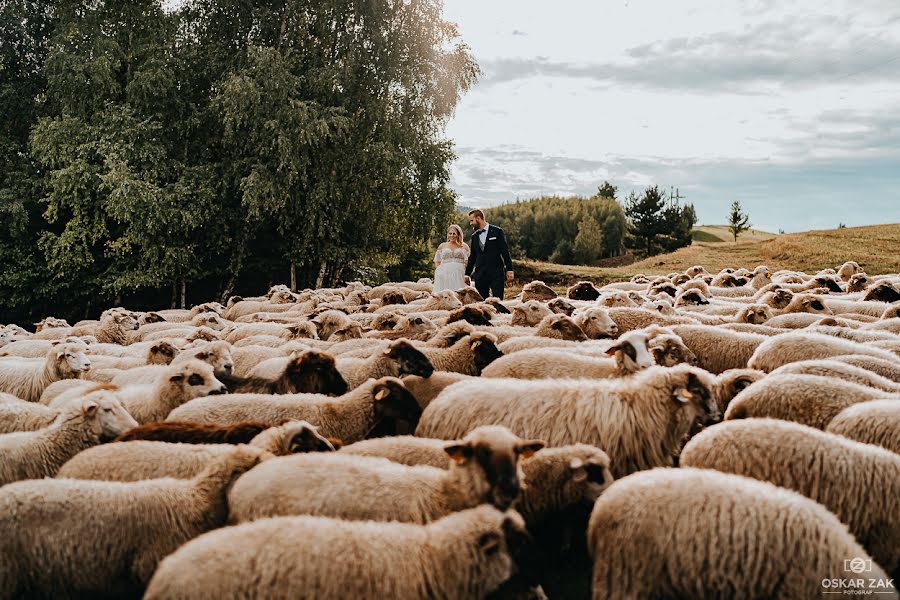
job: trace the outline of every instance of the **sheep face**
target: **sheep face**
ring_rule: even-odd
[[[452,310],[463,306],[463,304],[452,290],[442,290],[436,294],[432,294],[430,298],[425,305],[428,310]]]
[[[698,359],[694,353],[689,349],[677,335],[672,334],[670,335],[656,335],[648,344],[648,348],[653,357],[656,364],[662,366],[670,367],[681,363],[692,365],[698,364]]]
[[[606,355],[614,356],[621,372],[632,373],[650,367],[655,363],[648,347],[648,336],[642,332],[633,331],[625,334],[605,351]]]
[[[615,338],[618,334],[618,327],[605,310],[600,308],[589,308],[577,317],[576,322],[588,338],[593,339]]]
[[[103,441],[110,441],[139,425],[137,421],[128,413],[112,390],[100,389],[87,394],[80,400],[82,414],[86,420],[90,421],[94,432]]]
[[[74,377],[80,377],[81,374],[89,371],[91,367],[91,362],[87,354],[89,351],[83,343],[67,343],[65,344],[54,344],[51,348],[51,352],[55,352],[55,359],[60,372],[67,374]]]
[[[554,299],[558,296],[554,290],[553,290],[542,281],[532,281],[523,286],[522,295],[523,302],[534,300],[546,301]]]
[[[313,350],[309,350],[293,357],[288,364],[285,375],[295,393],[313,393],[329,395],[343,395],[347,390],[347,383],[336,368],[334,357],[329,354]]]
[[[763,299],[763,302],[776,309],[784,309],[790,304],[793,299],[794,295],[790,290],[784,289],[778,289],[770,292],[767,292]]]
[[[563,314],[571,317],[575,310],[575,306],[573,305],[565,299],[561,298],[556,298],[547,303],[547,307],[555,314]]]
[[[230,375],[233,370],[234,361],[227,342],[218,341],[206,343],[201,349],[196,351],[193,356],[197,359],[209,364],[217,375]]]
[[[663,299],[657,300],[642,303],[642,308],[658,312],[661,314],[674,315],[676,312],[671,303]]]
[[[896,289],[890,282],[883,281],[867,290],[863,300],[872,301],[878,301],[892,303],[900,300],[900,290]]]
[[[698,277],[696,276],[707,274],[706,269],[701,265],[696,265],[687,269],[685,273],[691,278]]]
[[[600,292],[596,289],[592,283],[587,281],[581,281],[568,288],[567,295],[569,299],[577,300],[594,301],[600,296]]]
[[[690,277],[685,274],[677,274],[670,278],[673,285],[680,286],[689,281]]]
[[[35,330],[36,333],[41,331],[44,329],[67,327],[71,326],[66,320],[53,317],[47,317],[38,323],[34,323],[36,329]]]
[[[716,377],[716,398],[721,412],[725,412],[733,398],[739,394],[740,392],[765,376],[764,372],[751,369],[732,369],[724,372]]]
[[[692,424],[699,420],[705,427],[721,421],[722,413],[714,396],[715,384],[710,375],[691,366],[690,370],[683,371],[676,376],[672,392],[672,398],[682,415]]]
[[[296,298],[293,293],[286,289],[280,289],[270,295],[269,301],[273,304],[290,304],[296,302]]]
[[[207,327],[215,331],[222,331],[228,326],[220,317],[218,314],[211,312],[207,313],[203,313],[199,314],[192,319],[192,324],[199,327]]]
[[[460,301],[465,305],[472,304],[484,301],[484,299],[475,287],[467,286],[455,291],[455,292]]]
[[[160,322],[164,322],[167,320],[157,313],[153,312],[146,312],[141,315],[138,319],[139,326],[141,325]]]
[[[490,297],[485,300],[485,302],[494,308],[498,314],[511,314],[511,312],[498,298],[494,297]]]
[[[212,367],[206,363],[196,360],[191,360],[183,365],[173,374],[169,376],[168,381],[169,385],[180,389],[180,395],[185,401],[204,396],[222,394],[227,392],[226,386],[215,377]]]
[[[511,325],[526,326],[536,326],[542,319],[555,313],[547,307],[547,306],[535,300],[531,300],[513,308],[512,311]]]
[[[491,326],[490,315],[486,310],[480,307],[466,305],[459,309],[452,311],[449,316],[447,322],[450,323],[463,320],[473,325]]]
[[[291,325],[286,328],[288,339],[318,339],[318,333],[314,324],[309,321],[302,321],[302,322]]]
[[[675,305],[676,307],[690,305],[708,305],[709,303],[708,299],[697,289],[689,289],[681,291],[676,298]]]
[[[864,291],[873,281],[864,273],[858,273],[851,276],[848,281],[847,288],[848,293]]]
[[[583,486],[582,497],[587,504],[592,505],[602,493],[614,480],[610,467],[610,460],[606,453],[592,446],[580,444],[576,446],[578,455],[571,458],[567,466],[570,472],[570,481],[568,485]],[[547,452],[553,449],[547,449],[540,452]]]
[[[412,394],[398,378],[386,377],[376,382],[372,390],[374,405],[374,419],[377,426],[379,435],[396,435],[402,432],[415,430],[422,413],[422,408]],[[369,437],[374,437],[371,431]]]
[[[832,310],[825,306],[821,299],[816,296],[808,294],[801,294],[794,297],[790,304],[785,308],[785,312],[800,312],[824,314],[833,314]]]
[[[400,305],[407,304],[407,300],[401,291],[397,290],[392,290],[385,293],[382,297],[381,302],[381,306],[396,305]]]
[[[475,333],[471,335],[470,349],[473,355],[473,361],[477,372],[480,376],[481,371],[494,361],[504,355],[497,346],[497,340],[493,335]]]
[[[519,497],[521,488],[520,483],[523,478],[518,460],[528,458],[546,445],[541,440],[523,440],[504,427],[496,426],[482,426],[473,430],[460,441],[447,443],[444,448],[456,468],[478,468],[483,477],[481,488],[483,502],[487,502],[502,510],[508,509]]]
[[[651,285],[648,291],[651,295],[662,294],[667,294],[674,298],[677,294],[677,289],[672,283],[665,279],[665,282],[661,282]]]
[[[4,330],[0,332],[0,348],[11,342],[14,341],[14,336],[9,332]]]
[[[851,261],[847,261],[838,269],[837,274],[842,281],[849,281],[854,275],[859,273],[861,269],[857,262]]]
[[[117,326],[123,330],[127,331],[132,330],[137,330],[140,325],[137,319],[131,313],[117,313],[112,317]]]
[[[819,286],[824,287],[830,292],[839,293],[843,292],[843,290],[838,283],[835,277],[831,276],[819,276],[814,279],[815,284]]]
[[[425,355],[405,340],[398,340],[384,350],[384,354],[397,363],[399,375],[416,375],[424,377],[430,377],[434,370],[433,366]]]
[[[335,331],[328,337],[329,341],[338,342],[362,338],[365,331],[361,325],[357,323],[352,323]]]
[[[771,311],[767,305],[761,304],[752,304],[742,310],[739,316],[739,321],[752,324],[762,324],[769,320],[772,316]]]
[[[166,341],[160,341],[151,346],[148,352],[148,364],[158,364],[167,365],[171,363],[179,351],[174,345]]]
[[[583,331],[573,319],[564,315],[554,315],[545,319],[543,324],[549,327],[550,330],[557,332],[560,339],[572,341],[584,341],[588,339]]]
[[[315,452],[331,452],[335,451],[334,445],[326,438],[320,435],[316,427],[305,421],[293,421],[282,426],[284,433],[283,439],[285,452],[287,454]]]
[[[396,327],[400,319],[400,316],[394,313],[388,312],[381,313],[376,317],[372,323],[372,327],[377,330],[384,331],[390,330]]]

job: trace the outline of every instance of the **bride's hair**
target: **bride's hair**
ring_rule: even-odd
[[[456,224],[451,224],[448,229],[448,234],[451,232],[455,232],[457,235],[457,242],[460,244],[464,244],[463,232],[460,226]]]

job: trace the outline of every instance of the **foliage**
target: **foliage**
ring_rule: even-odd
[[[751,225],[748,215],[742,211],[742,208],[739,201],[735,201],[731,203],[730,213],[728,219],[728,230],[732,233],[735,243],[740,234],[750,229]]]
[[[676,200],[672,200],[656,186],[650,186],[639,196],[633,192],[626,198],[624,211],[628,219],[629,232],[632,237],[634,246],[647,257],[663,251],[671,251],[691,244],[691,232],[698,219],[693,205],[680,205]]]
[[[600,227],[595,219],[589,216],[585,216],[579,224],[578,233],[575,238],[574,249],[574,258],[577,263],[582,264],[589,264],[599,258],[602,248],[602,233]]]
[[[443,131],[460,97],[474,82],[480,71],[454,26],[441,18],[442,1],[262,0],[187,0],[174,4],[160,0],[7,0],[0,5],[0,108],[5,116],[0,131],[0,321],[52,313],[80,319],[93,308],[116,302],[156,306],[170,291],[191,282],[191,298],[199,300],[287,280],[293,271],[300,286],[329,285],[354,273],[421,273],[426,244],[452,216],[455,198],[448,185],[453,150]]]

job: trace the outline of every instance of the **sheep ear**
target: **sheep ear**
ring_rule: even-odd
[[[386,386],[380,385],[375,387],[375,391],[373,396],[376,401],[382,401],[385,397],[389,395],[389,390]]]
[[[583,481],[587,479],[587,471],[584,463],[581,459],[576,457],[571,459],[569,466],[572,472],[572,480],[578,482]]]
[[[444,447],[445,452],[447,453],[451,460],[458,464],[461,464],[472,457],[474,453],[473,449],[470,445],[463,443],[450,443]]]
[[[690,402],[693,398],[693,394],[687,389],[683,387],[679,387],[674,391],[673,395],[673,399],[677,402],[683,404]]]
[[[621,344],[615,344],[607,348],[607,349],[604,353],[608,355],[614,355],[617,351],[621,349]]]
[[[480,550],[489,556],[495,554],[500,548],[502,537],[499,533],[491,531],[483,534],[479,538],[478,543]]]
[[[545,442],[538,440],[528,440],[517,444],[516,451],[521,458],[525,459],[529,458],[546,446]]]
[[[82,414],[87,417],[91,417],[96,414],[98,408],[98,404],[93,401],[86,401],[82,406]]]
[[[383,354],[387,356],[391,354],[393,350],[393,349],[390,345],[383,350]]]
[[[336,451],[341,449],[344,445],[343,441],[338,438],[328,437],[327,440],[332,446]]]
[[[482,343],[482,340],[479,339],[475,339],[471,344],[471,349],[474,350],[479,347]]]
[[[739,392],[754,383],[754,380],[748,377],[738,377],[734,382],[733,386],[735,393]]]

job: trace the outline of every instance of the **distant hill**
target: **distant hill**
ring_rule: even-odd
[[[694,241],[708,243],[724,243],[728,242],[733,243],[733,236],[726,225],[700,225],[693,228],[692,236]],[[739,234],[738,242],[757,241],[763,241],[776,237],[778,235],[758,230],[752,229]]]
[[[456,209],[458,213],[462,213],[464,214],[470,212],[474,208],[467,206],[462,205],[458,205],[457,204]]]
[[[517,264],[518,285],[533,279],[540,279],[551,285],[562,286],[583,279],[603,284],[613,281],[626,280],[635,274],[661,275],[684,270],[693,265],[702,265],[713,273],[725,267],[751,267],[763,264],[773,270],[790,269],[814,272],[824,268],[835,267],[848,260],[855,260],[870,274],[898,273],[900,268],[900,223],[826,230],[818,230],[778,235],[761,232],[757,235],[740,236],[738,243],[718,241],[710,242],[696,241],[690,246],[671,253],[650,257],[629,265],[606,268],[562,265],[532,261],[523,261]],[[716,226],[699,228],[702,232],[718,237]]]

